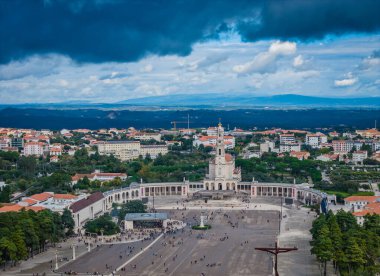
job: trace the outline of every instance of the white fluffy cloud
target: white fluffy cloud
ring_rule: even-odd
[[[274,72],[276,69],[276,60],[281,56],[291,55],[295,53],[297,48],[296,43],[292,42],[283,42],[277,41],[272,43],[267,51],[262,53],[257,54],[252,60],[243,64],[240,64],[233,66],[232,70],[239,74],[261,73]]]
[[[303,55],[298,55],[298,56],[294,58],[293,62],[293,66],[295,67],[299,67],[303,65],[304,64],[304,60],[302,56]]]
[[[351,86],[357,83],[358,81],[358,79],[356,78],[345,78],[347,79],[335,80],[334,82],[335,86],[340,87],[344,87]]]
[[[276,55],[290,55],[295,53],[297,49],[297,46],[295,42],[285,42],[277,41],[273,43],[270,46],[268,51]]]

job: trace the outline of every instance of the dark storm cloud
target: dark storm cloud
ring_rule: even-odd
[[[380,1],[364,0],[339,0],[335,1],[319,0],[314,1],[294,0],[285,1],[221,0],[208,1],[202,0],[128,1],[114,0],[80,1],[52,0],[48,1],[28,0],[0,1],[0,63],[4,63],[33,54],[52,53],[65,54],[78,61],[85,62],[124,61],[135,61],[149,54],[165,55],[169,54],[188,55],[194,43],[208,39],[218,39],[219,34],[233,29],[242,35],[243,40],[252,41],[269,38],[291,39],[309,39],[320,38],[327,34],[341,34],[353,32],[374,32],[380,29]]]

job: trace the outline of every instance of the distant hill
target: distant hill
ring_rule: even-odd
[[[352,98],[336,98],[316,97],[290,94],[271,96],[261,97],[246,95],[230,95],[209,93],[207,94],[194,94],[196,95],[183,94],[160,96],[156,96],[133,99],[118,102],[118,104],[139,105],[148,106],[152,105],[167,106],[192,106],[201,105],[218,107],[229,106],[239,106],[250,107],[248,106],[263,107],[267,106],[270,107],[292,106],[305,107],[380,107],[380,97]]]

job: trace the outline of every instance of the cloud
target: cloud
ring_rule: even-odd
[[[359,69],[365,70],[372,69],[376,69],[374,68],[380,69],[380,50],[375,50],[377,51],[373,51],[373,52],[371,55],[364,59],[362,63],[359,67]]]
[[[355,78],[351,76],[351,77],[339,80],[335,80],[334,83],[336,87],[345,87],[352,86],[358,82],[358,78]]]
[[[152,72],[153,69],[153,65],[152,64],[148,64],[146,65],[142,68],[141,69],[140,71],[146,73]]]
[[[38,78],[50,75],[57,74],[58,72],[57,68],[61,66],[69,66],[74,64],[70,59],[60,55],[48,54],[50,55],[34,55],[22,60],[18,61],[13,61],[9,63],[4,65],[0,65],[0,80],[8,80],[19,79],[28,76],[36,77]]]
[[[255,1],[243,0],[232,1],[228,0],[214,1],[195,0],[191,1],[167,0],[164,5],[156,1],[119,1],[103,0],[91,1],[77,0],[71,1],[57,0],[45,1],[41,0],[29,1],[15,0],[13,1],[3,1],[0,7],[0,63],[3,64],[35,54],[57,53],[68,56],[76,61],[97,63],[110,61],[121,62],[137,61],[149,55],[173,55],[184,56],[189,55],[196,43],[217,39],[229,32],[238,33],[243,41],[257,41],[262,39],[297,40],[319,39],[329,34],[335,35],[376,32],[380,29],[380,18],[378,14],[380,7],[380,1],[366,0],[305,1],[299,0],[259,0]],[[282,49],[274,47],[274,51],[287,51],[285,44]]]
[[[277,41],[271,44],[269,49],[268,52],[273,54],[276,55],[287,55],[294,54],[296,51],[296,43],[292,42],[287,42],[289,41],[283,42]]]
[[[295,67],[299,67],[303,65],[304,64],[304,60],[302,56],[303,55],[298,55],[298,56],[294,58],[293,62],[293,66]]]
[[[263,52],[255,56],[253,60],[246,63],[233,66],[233,71],[239,74],[247,74],[255,72],[258,73],[266,73],[275,71],[276,67],[275,61],[281,56],[290,55],[295,53],[297,48],[296,43],[292,42],[284,42],[276,41],[271,44],[267,52]]]

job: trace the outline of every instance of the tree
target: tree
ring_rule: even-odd
[[[118,217],[119,221],[122,221],[127,213],[145,213],[146,211],[146,206],[139,200],[132,200],[122,205],[120,211],[119,209]]]
[[[336,215],[337,222],[340,228],[343,233],[346,232],[351,229],[356,229],[357,227],[357,222],[355,218],[351,213],[343,211],[344,210],[339,210]]]
[[[10,199],[11,189],[9,185],[6,186],[2,188],[4,189],[0,190],[0,202],[4,203],[8,203]]]
[[[329,231],[330,235],[329,236],[332,242],[333,253],[332,258],[332,259],[334,263],[335,271],[339,270],[338,269],[339,264],[343,262],[344,260],[344,253],[342,249],[343,245],[343,236],[339,226],[336,219],[335,215],[331,213],[328,219]]]
[[[324,224],[318,232],[317,239],[312,242],[313,246],[311,250],[312,254],[315,254],[318,260],[318,261],[322,263],[324,268],[324,275],[326,276],[327,274],[327,262],[331,260],[333,256],[333,246],[332,242],[330,238],[328,226]]]
[[[380,215],[374,214],[375,215],[371,215],[367,214],[366,216],[365,214],[363,226],[364,228],[365,229],[374,233],[375,233],[380,236]]]
[[[84,227],[87,232],[92,233],[101,234],[102,230],[103,231],[105,235],[113,235],[119,232],[120,230],[116,223],[113,222],[111,216],[107,214],[100,216],[100,217],[86,223]]]
[[[18,161],[18,165],[20,169],[24,175],[29,177],[35,174],[36,169],[37,165],[36,159],[32,156],[26,156],[28,157],[23,156],[21,157],[20,157]]]
[[[17,256],[17,248],[15,244],[8,238],[7,237],[3,237],[1,238],[0,239],[0,257],[1,257],[0,261],[5,265],[6,262],[8,261],[12,261],[16,260]]]
[[[66,208],[63,212],[62,215],[62,223],[65,230],[67,236],[70,235],[74,234],[74,230],[75,224],[73,217],[72,219],[72,214],[70,210]]]
[[[359,246],[355,237],[349,237],[347,241],[347,243],[345,251],[346,261],[348,265],[349,271],[350,274],[352,269],[355,271],[364,264],[365,264],[365,257],[363,249],[359,247]]]
[[[19,261],[25,259],[28,255],[27,247],[26,247],[24,234],[18,226],[17,229],[17,230],[12,233],[12,241],[16,247],[17,248],[16,255],[14,261]]]

